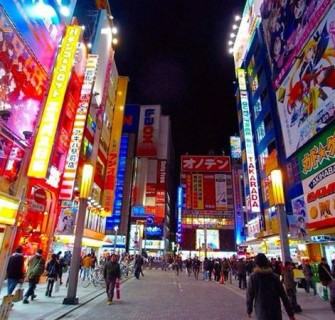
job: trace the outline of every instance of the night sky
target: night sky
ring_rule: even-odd
[[[211,150],[218,154],[224,149],[229,152],[229,136],[238,132],[233,83],[234,79],[233,58],[227,53],[229,36],[235,15],[242,13],[244,0],[110,0],[111,8],[115,24],[119,29],[119,45],[116,52],[116,61],[119,73],[130,77],[127,103],[152,104],[162,104],[164,114],[171,115],[173,142],[177,156],[187,152],[191,154],[206,154]]]

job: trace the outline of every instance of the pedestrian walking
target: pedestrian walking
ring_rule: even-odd
[[[192,259],[190,258],[189,257],[186,261],[186,266],[188,277],[192,276],[191,275],[192,269]]]
[[[89,277],[91,270],[92,261],[91,258],[91,254],[87,254],[89,255],[85,255],[82,260],[82,265],[83,277],[83,281],[84,281]]]
[[[193,271],[195,279],[198,280],[199,276],[200,269],[201,263],[197,256],[195,256],[193,260]]]
[[[119,264],[117,260],[117,256],[113,253],[110,260],[105,263],[103,274],[104,274],[104,278],[106,283],[106,291],[108,299],[107,303],[110,305],[111,304],[112,304],[116,282],[120,280],[121,276],[120,264]]]
[[[23,283],[24,279],[24,258],[22,252],[24,251],[20,245],[11,256],[9,259],[6,272],[7,276],[7,287],[8,295],[11,295],[19,283]]]
[[[294,279],[294,274],[293,269],[294,265],[290,262],[286,261],[282,272],[284,285],[286,290],[287,295],[293,309],[294,313],[299,313],[303,311],[297,301],[297,295],[296,286],[297,284]]]
[[[61,286],[63,284],[62,279],[63,272],[67,271],[66,268],[67,267],[66,262],[64,257],[62,257],[62,251],[59,251],[57,254],[57,258],[59,265],[59,272],[58,276],[60,283]]]
[[[135,271],[134,271],[136,279],[140,280],[139,279],[139,277],[142,272],[143,274],[142,267],[144,262],[142,256],[140,255],[136,255],[135,260],[135,265],[134,267]]]
[[[208,274],[208,280],[210,281],[212,280],[212,276],[214,268],[214,262],[212,258],[208,260],[208,266],[207,264]]]
[[[330,304],[333,312],[335,313],[335,280],[331,273],[331,271],[326,259],[322,258],[320,263],[318,267],[319,275],[320,280],[323,285],[329,287],[330,291]]]
[[[209,261],[207,257],[206,257],[203,262],[202,267],[203,265],[203,280],[208,280],[208,267]]]
[[[229,272],[230,268],[230,266],[229,262],[227,258],[224,258],[223,262],[222,263],[222,270],[224,278],[225,283],[227,281],[228,281]]]
[[[247,290],[247,313],[250,318],[254,308],[255,310],[257,320],[282,320],[281,304],[280,300],[282,301],[290,320],[295,320],[294,313],[283,286],[278,276],[273,271],[268,260],[264,254],[258,254],[255,259],[256,266],[249,279]]]
[[[61,266],[58,260],[58,255],[54,254],[52,254],[51,259],[47,264],[46,268],[47,274],[47,287],[45,295],[48,297],[51,297],[52,292],[55,282],[59,281],[58,280],[58,278],[61,273],[60,268],[61,270]]]
[[[27,279],[28,277],[29,286],[24,296],[23,302],[24,304],[28,304],[29,302],[28,300],[30,296],[32,301],[36,298],[35,291],[36,287],[45,268],[45,261],[42,256],[42,250],[38,249],[35,255],[29,260],[28,264]]]
[[[246,289],[246,265],[243,259],[239,259],[239,260],[237,263],[237,272],[239,287],[241,289]]]
[[[314,292],[314,296],[315,295],[317,294],[316,289],[315,283],[313,281],[313,275],[312,268],[308,260],[304,260],[303,263],[303,271],[305,282],[305,289],[306,293],[310,293],[310,288],[312,288]]]
[[[216,259],[214,262],[214,280],[218,282],[220,281],[221,271],[221,263],[220,259]]]

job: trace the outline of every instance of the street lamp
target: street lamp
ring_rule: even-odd
[[[115,226],[114,229],[114,253],[116,253],[117,236],[118,234],[118,226]]]
[[[63,304],[72,305],[80,303],[76,296],[77,292],[78,279],[78,275],[80,266],[81,252],[81,244],[83,235],[85,219],[86,212],[87,206],[87,200],[90,195],[92,183],[93,173],[93,166],[90,164],[84,164],[82,172],[82,177],[80,189],[79,202],[79,208],[76,223],[74,243],[69,275],[69,282],[67,294],[63,301]]]
[[[282,174],[280,169],[276,169],[271,171],[271,179],[273,195],[274,203],[276,207],[279,218],[280,228],[280,241],[281,247],[282,259],[284,263],[291,260],[290,253],[289,245],[288,232],[286,217],[285,206],[285,201],[283,187],[283,183]]]

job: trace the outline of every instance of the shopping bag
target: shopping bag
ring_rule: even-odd
[[[60,289],[60,282],[61,281],[57,280],[55,282],[55,293],[58,293]]]
[[[120,297],[120,280],[118,279],[117,278],[115,286],[116,290],[116,297],[119,301]]]
[[[18,289],[15,292],[13,296],[13,302],[18,302],[23,300],[23,292],[22,285],[20,285]]]

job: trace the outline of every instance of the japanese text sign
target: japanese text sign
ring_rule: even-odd
[[[231,172],[231,166],[230,157],[224,156],[190,156],[182,156],[181,161],[181,171],[184,172]]]

